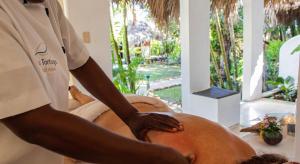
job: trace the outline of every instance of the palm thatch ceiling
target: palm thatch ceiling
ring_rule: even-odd
[[[174,20],[178,21],[179,20],[180,12],[180,0],[112,0],[112,2],[119,4],[124,2],[131,3],[129,2],[142,4],[148,6],[151,14],[155,20],[157,24],[161,27],[165,27],[170,21]]]
[[[278,24],[278,23],[287,25],[291,25],[296,19],[299,23],[300,21],[300,1],[298,0],[270,0],[266,2],[265,1],[266,11],[266,16],[267,16],[269,20],[271,20],[273,24]]]
[[[131,2],[143,4],[148,6],[152,15],[155,19],[157,24],[162,27],[167,25],[172,20],[179,20],[180,12],[180,0],[111,0],[116,3],[120,3],[125,1],[127,2]],[[300,4],[299,0],[264,0],[267,15],[272,16],[272,19],[277,19],[277,22],[287,24],[296,19],[300,20]],[[236,13],[238,4],[238,0],[212,0],[211,6],[212,10],[223,10],[225,17],[229,18]]]

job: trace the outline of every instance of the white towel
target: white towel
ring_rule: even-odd
[[[92,122],[93,121],[102,114],[111,109],[101,102],[97,100],[94,101],[89,103],[81,106],[78,108],[70,112],[70,113],[75,115]],[[167,111],[170,109],[166,106],[167,105],[160,100],[155,98],[154,98],[142,96],[136,96],[132,95],[130,96],[126,96],[126,99],[132,104],[138,103],[142,103],[152,105],[159,111]]]
[[[99,116],[105,112],[109,110],[109,108],[106,108],[104,104],[99,101],[94,101],[87,104],[83,105],[76,109],[70,112],[70,113],[87,120],[92,122],[93,121]]]

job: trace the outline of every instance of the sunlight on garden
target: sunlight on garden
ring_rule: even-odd
[[[179,18],[175,19],[170,19],[167,25],[161,26],[152,16],[149,5],[143,4],[121,1],[111,3],[111,24],[110,35],[111,41],[114,83],[121,92],[128,94],[135,94],[159,97],[179,109],[181,105],[181,63],[180,30]],[[211,74],[211,86],[217,86],[217,87],[241,92],[243,71],[243,14],[243,2],[238,0],[234,11],[226,11],[213,3],[211,9],[210,33],[211,47],[211,64],[210,68]],[[289,101],[295,101],[297,92],[295,86],[295,80],[291,77],[280,77],[279,72],[280,47],[289,39],[300,34],[300,27],[297,21],[293,19],[284,22],[276,20],[271,16],[274,9],[270,6],[266,6],[266,14],[264,34],[264,49],[263,61],[261,67],[263,74],[263,92],[271,92],[265,97]],[[299,52],[299,47],[294,50],[294,52]]]
[[[159,97],[167,102],[180,107],[181,101],[181,93],[180,89],[181,79],[181,72],[180,61],[181,50],[179,42],[179,23],[175,20],[163,29],[157,26],[148,9],[147,6],[133,3],[120,3],[118,4],[112,3],[111,8],[111,41],[113,50],[112,53],[114,82],[118,89],[124,93]],[[177,92],[169,89],[176,86]]]

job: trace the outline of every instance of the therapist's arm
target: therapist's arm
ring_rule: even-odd
[[[172,132],[183,130],[182,124],[174,118],[169,116],[155,113],[139,113],[125,98],[116,88],[109,78],[106,75],[103,71],[93,59],[90,57],[86,64],[79,68],[75,70],[71,71],[72,73],[89,92],[94,96],[113,110],[131,129],[133,133],[138,139],[145,140],[146,136],[148,130],[158,130]]]
[[[80,118],[67,113],[54,110],[48,105],[38,109],[12,117],[1,120],[4,124],[18,136],[27,142],[38,145],[58,153],[64,155],[80,160],[93,163],[110,163],[112,164],[127,163],[137,164],[142,163],[148,163],[185,164],[187,163],[183,157],[174,150],[164,147],[127,139],[123,137],[116,135]]]

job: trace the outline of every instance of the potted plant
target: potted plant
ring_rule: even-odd
[[[262,137],[265,142],[270,145],[275,145],[279,144],[282,140],[283,139],[283,135],[281,133],[281,127],[277,121],[277,119],[270,119],[270,117],[266,116],[264,119],[263,123],[261,124],[260,131]]]

